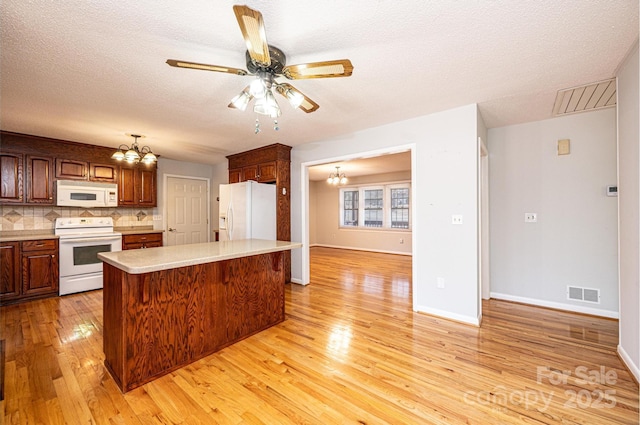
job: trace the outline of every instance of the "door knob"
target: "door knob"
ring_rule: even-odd
[[[173,232],[177,231],[177,229],[171,228],[169,227],[168,231]]]

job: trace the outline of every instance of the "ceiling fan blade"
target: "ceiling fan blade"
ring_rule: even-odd
[[[297,107],[307,113],[313,112],[319,108],[319,105],[305,95],[294,87],[287,83],[279,83],[276,87],[276,91],[280,94],[286,98],[293,104],[292,99],[296,99],[301,102]],[[301,95],[301,99],[299,98]]]
[[[213,65],[190,62],[171,59],[167,59],[166,63],[171,66],[181,68],[186,68],[219,72],[222,72],[239,75],[243,76],[248,74],[248,72],[242,69]]]
[[[329,78],[340,77],[347,77],[352,75],[353,67],[349,59],[343,59],[342,60],[338,60],[319,62],[285,66],[281,73],[289,79]]]
[[[234,5],[233,9],[245,41],[250,56],[255,62],[268,67],[271,63],[269,51],[269,47],[267,42],[263,18],[261,13],[246,6]]]

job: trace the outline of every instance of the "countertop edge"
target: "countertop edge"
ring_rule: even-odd
[[[33,233],[35,234],[13,235],[0,235],[0,243],[7,242],[16,242],[37,240],[52,239],[59,239],[59,236],[55,235],[52,233]]]
[[[119,253],[141,251],[136,250],[102,253],[98,253],[98,258],[104,262],[113,266],[129,274],[141,274],[184,267],[227,260],[282,251],[290,250],[303,247],[302,243],[286,241],[275,241],[281,243],[280,245],[232,252],[215,255],[197,256],[186,259],[180,259],[173,261],[167,261],[160,263],[137,266],[124,263],[110,257],[117,256]],[[144,254],[150,254],[157,250],[164,250],[175,247],[165,247],[151,248],[144,250]],[[210,242],[206,244],[218,244],[222,242]],[[130,262],[138,261],[134,259]]]

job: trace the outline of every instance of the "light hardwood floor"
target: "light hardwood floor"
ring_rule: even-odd
[[[617,339],[617,321],[497,301],[485,302],[482,328],[476,328],[411,311],[411,261],[410,257],[317,248],[312,252],[311,286],[287,285],[285,322],[128,393],[122,395],[102,364],[102,297],[101,290],[0,308],[0,339],[6,340],[5,367],[5,400],[0,403],[4,412],[0,420],[7,424],[67,423],[72,424],[342,424],[638,424],[638,387],[615,354]]]

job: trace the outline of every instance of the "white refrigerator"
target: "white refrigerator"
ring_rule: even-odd
[[[276,240],[276,186],[252,181],[230,184],[221,184],[219,188],[219,241],[247,239],[259,239]]]

